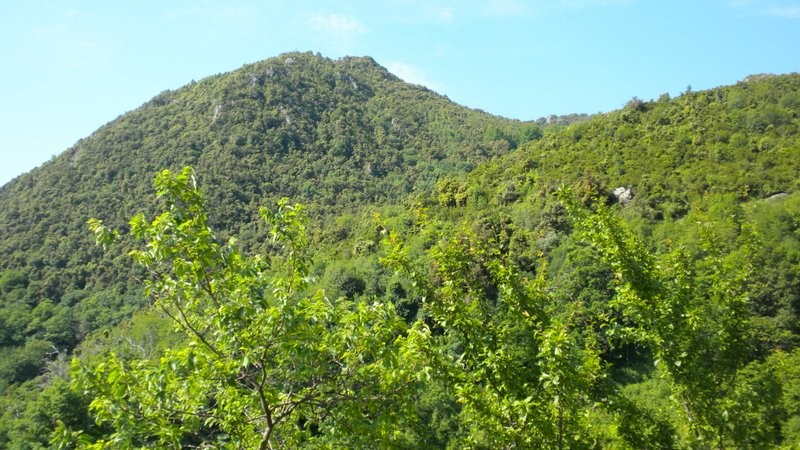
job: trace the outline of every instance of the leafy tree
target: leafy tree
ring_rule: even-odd
[[[322,291],[310,287],[306,251],[305,220],[300,207],[281,200],[276,211],[261,210],[270,227],[276,252],[270,258],[241,255],[233,239],[221,245],[208,225],[202,196],[194,183],[193,173],[188,167],[177,175],[164,170],[156,178],[156,190],[168,209],[149,222],[141,214],[131,220],[131,235],[146,242],[145,248],[130,253],[150,273],[145,290],[187,336],[186,347],[166,350],[159,358],[124,360],[112,352],[99,364],[87,365],[75,358],[71,366],[75,389],[93,396],[89,408],[101,425],[113,431],[99,437],[62,427],[54,434],[54,442],[63,447],[76,444],[90,448],[118,448],[206,446],[225,448],[275,448],[317,443],[360,446],[370,443],[388,446],[401,437],[394,431],[407,412],[399,394],[408,387],[416,364],[403,351],[415,335],[406,333],[404,322],[395,314],[393,305],[328,299]],[[110,245],[117,234],[97,220],[89,221],[100,244]]]
[[[532,279],[523,276],[494,240],[481,240],[467,230],[451,236],[445,234],[428,252],[433,271],[426,275],[409,257],[402,239],[394,231],[388,234],[384,261],[408,276],[424,301],[423,306],[428,324],[421,328],[421,349],[435,386],[442,386],[460,406],[455,418],[461,431],[450,445],[471,448],[568,448],[591,447],[600,434],[592,425],[592,392],[604,373],[591,339],[579,339],[572,329],[571,316],[557,309],[547,290],[544,275]]]
[[[650,349],[660,371],[672,385],[672,398],[683,415],[691,434],[687,437],[691,444],[723,448],[731,444],[747,447],[775,443],[776,435],[764,429],[776,423],[775,411],[768,420],[756,420],[746,412],[766,408],[777,399],[779,389],[773,379],[755,375],[745,367],[750,360],[748,281],[753,270],[752,257],[756,241],[748,225],[740,225],[736,245],[720,238],[727,226],[699,220],[696,241],[676,248],[660,257],[654,257],[607,206],[597,205],[595,213],[588,213],[571,200],[570,211],[577,220],[581,236],[593,244],[613,272],[616,280],[616,294],[611,304],[624,320],[610,329],[624,342],[634,342]]]

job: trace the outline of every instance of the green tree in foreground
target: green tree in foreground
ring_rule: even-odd
[[[670,384],[672,404],[683,419],[677,426],[682,440],[692,448],[758,448],[778,444],[781,439],[779,430],[784,411],[778,406],[782,393],[781,381],[770,370],[754,369],[760,367],[751,354],[753,343],[748,300],[750,279],[754,272],[752,257],[757,240],[750,226],[728,215],[724,220],[701,214],[694,215],[680,232],[692,237],[675,237],[686,241],[662,255],[653,255],[606,206],[598,205],[592,214],[570,201],[569,210],[576,220],[579,236],[593,245],[615,275],[616,293],[610,304],[621,318],[608,324],[608,335],[617,342],[644,346],[653,356],[657,373]]]
[[[392,231],[386,238],[387,254],[384,261],[408,277],[422,299],[428,325],[424,347],[426,363],[433,369],[430,375],[460,406],[455,418],[459,431],[447,448],[595,448],[604,440],[602,427],[595,424],[603,407],[593,396],[605,373],[591,337],[584,339],[575,333],[571,310],[559,309],[547,288],[543,270],[534,278],[524,276],[496,242],[482,240],[467,230],[453,235],[443,234],[427,252],[429,271],[414,264],[402,239]],[[435,228],[422,213],[420,226]]]
[[[309,287],[304,220],[300,207],[280,202],[276,211],[261,211],[280,250],[271,258],[242,256],[233,240],[221,245],[208,225],[203,202],[189,167],[177,175],[163,170],[155,180],[157,195],[165,200],[168,210],[149,222],[141,214],[131,220],[131,235],[146,242],[146,248],[130,252],[134,259],[151,273],[145,290],[155,298],[155,305],[167,313],[188,337],[187,347],[167,350],[157,359],[125,360],[110,353],[101,364],[88,366],[76,358],[72,365],[73,384],[93,398],[89,408],[107,434],[98,438],[62,427],[54,434],[54,442],[62,447],[77,446],[89,448],[291,448],[315,442],[359,447],[367,442],[387,446],[402,438],[396,425],[405,412],[393,399],[402,398],[416,365],[402,351],[413,338],[391,304],[373,304],[327,299],[322,291]],[[109,245],[119,234],[104,227],[99,220],[90,220],[99,244]]]

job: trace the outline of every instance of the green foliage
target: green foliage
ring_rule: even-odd
[[[437,181],[436,185],[437,199],[440,204],[444,206],[464,206],[468,197],[468,193],[466,184],[453,178],[444,178]]]
[[[131,235],[147,244],[144,249],[131,251],[131,256],[151,274],[144,286],[159,307],[172,318],[189,340],[186,346],[164,350],[158,358],[122,360],[112,352],[95,366],[73,359],[72,370],[76,391],[92,395],[90,409],[99,423],[113,430],[107,435],[96,439],[80,431],[58,430],[54,437],[59,446],[79,445],[91,448],[212,446],[227,448],[267,448],[304,445],[369,442],[390,445],[397,437],[393,431],[405,411],[387,406],[409,383],[416,366],[402,353],[407,339],[404,323],[396,316],[393,305],[328,299],[322,291],[310,288],[306,252],[305,221],[301,207],[281,201],[275,211],[262,211],[271,229],[272,241],[279,249],[271,258],[242,256],[233,239],[221,245],[208,225],[202,196],[195,185],[192,171],[188,168],[176,175],[164,170],[156,178],[156,189],[168,209],[150,221],[140,214],[131,220]],[[90,222],[101,244],[113,233],[94,220]]]
[[[308,205],[309,214],[323,222],[345,210],[353,214],[377,204],[398,201],[413,192],[429,189],[442,177],[463,173],[501,151],[482,136],[489,125],[533,139],[536,126],[498,117],[456,105],[444,97],[423,88],[404,83],[368,58],[343,58],[335,61],[309,53],[291,53],[243,67],[230,73],[213,76],[161,94],[139,108],[117,118],[49,162],[0,188],[0,367],[11,367],[27,341],[48,341],[61,350],[71,351],[85,338],[122,322],[148,303],[138,282],[146,275],[141,267],[132,268],[125,254],[130,248],[129,241],[114,247],[112,234],[104,237],[108,252],[92,245],[92,238],[84,232],[88,217],[102,217],[111,229],[126,230],[128,218],[139,210],[151,215],[161,206],[149,194],[151,174],[165,168],[177,171],[187,163],[196,167],[210,209],[215,212],[211,223],[222,236],[239,235],[242,250],[265,253],[269,232],[259,218],[259,205],[273,204],[285,196]],[[3,370],[11,378],[0,380],[0,396],[4,386],[38,375],[48,357],[39,355],[37,368]],[[318,241],[322,232],[316,226],[308,232],[311,241]]]
[[[755,271],[753,292],[751,298],[751,307],[759,316],[755,325],[759,343],[757,350],[763,355],[775,348],[788,349],[797,347],[800,324],[797,317],[800,306],[800,266],[800,197],[796,194],[756,203],[749,209],[748,213],[762,238],[763,245],[757,250],[757,265],[769,269]]]
[[[775,378],[746,364],[750,358],[747,351],[750,346],[748,295],[753,253],[757,243],[749,227],[733,222],[739,228],[733,236],[727,235],[727,224],[700,220],[693,223],[696,241],[686,243],[655,259],[606,206],[598,205],[594,214],[586,215],[573,202],[570,211],[579,218],[580,234],[597,248],[617,279],[616,292],[611,304],[627,322],[616,330],[622,340],[644,345],[651,351],[659,369],[671,383],[673,400],[684,412],[691,435],[686,438],[695,445],[704,445],[748,447],[773,443],[778,439],[775,430],[780,419],[775,405],[780,397],[780,384]]]
[[[416,271],[400,238],[394,233],[389,233],[386,243],[388,253],[383,260],[406,274],[424,299],[424,311],[430,322],[423,351],[430,365],[430,377],[445,388],[461,407],[457,414],[458,425],[464,432],[449,444],[472,448],[541,448],[590,447],[596,437],[591,425],[592,387],[603,375],[598,356],[590,340],[579,341],[571,331],[571,318],[554,309],[542,276],[532,280],[522,276],[492,241],[483,241],[466,231],[451,237],[445,236],[427,252],[434,270],[426,276]]]
[[[135,210],[154,211],[156,206],[147,196],[149,175],[165,167],[175,170],[189,163],[196,167],[207,189],[206,197],[218,213],[215,224],[223,233],[236,232],[247,246],[266,237],[256,225],[259,204],[271,203],[285,196],[307,203],[312,215],[352,210],[377,202],[396,201],[413,191],[431,186],[443,175],[461,173],[489,157],[490,144],[483,139],[484,130],[491,124],[513,132],[524,124],[461,107],[430,91],[403,83],[369,58],[345,58],[336,62],[313,54],[292,53],[250,65],[237,71],[207,78],[174,91],[164,92],[140,108],[112,121],[53,161],[5,187],[0,194],[0,215],[5,233],[0,248],[5,257],[0,263],[0,270],[25,275],[31,303],[47,298],[58,304],[66,297],[113,288],[120,297],[137,287],[120,251],[103,253],[91,248],[82,228],[87,217],[104,217],[113,227],[122,227]]]
[[[400,354],[419,375],[392,392],[373,350],[354,350],[366,367],[329,407],[327,415],[297,406],[276,436],[308,446],[439,448],[522,445],[628,448],[797,446],[800,427],[794,389],[800,303],[800,198],[797,193],[800,76],[754,76],[736,85],[649,101],[634,98],[622,110],[594,116],[572,115],[522,123],[463,108],[428,90],[404,84],[368,58],[329,59],[294,52],[168,91],[105,126],[52,161],[0,189],[0,448],[37,448],[62,415],[64,443],[80,428],[89,441],[103,442],[122,429],[120,408],[98,428],[87,413],[90,399],[79,392],[66,393],[68,352],[80,355],[85,376],[100,367],[120,376],[115,393],[129,388],[133,418],[151,417],[167,431],[125,435],[134,446],[177,437],[182,446],[216,438],[220,443],[259,421],[194,424],[213,417],[217,393],[233,404],[246,397],[246,388],[227,389],[227,383],[252,376],[258,356],[232,345],[271,331],[266,312],[286,297],[287,333],[329,335],[350,323],[360,307],[373,328],[386,321],[385,331],[344,333]],[[298,345],[305,356],[286,356],[271,392],[279,397],[309,387],[309,360],[324,373],[337,373],[329,362],[346,337]],[[192,397],[195,421],[142,408],[162,401],[137,384],[152,381],[165,398],[176,388],[175,403]],[[218,359],[199,336],[226,354],[214,384],[187,376],[189,360],[204,363]],[[160,199],[148,196],[151,173],[192,164],[205,189],[202,206],[189,173],[159,175]],[[572,219],[554,191],[569,185],[584,209],[600,201],[610,205]],[[393,248],[395,273],[378,263],[381,239],[389,237]],[[309,215],[284,201],[273,214],[259,209],[284,197],[305,203]],[[95,237],[84,232],[87,217],[104,217],[109,227],[94,221]],[[227,308],[218,308],[206,288],[232,299]],[[292,317],[324,311],[324,317],[302,325]],[[384,396],[384,403],[355,400],[362,388],[365,395]],[[72,398],[79,407],[66,412],[55,398]],[[369,421],[370,432],[357,435],[335,424],[347,423],[357,431]],[[241,401],[236,408],[257,417],[257,406]],[[234,358],[249,358],[234,377]],[[130,235],[157,244],[154,248],[136,244]],[[157,305],[141,293],[145,279]],[[631,190],[624,200],[613,193],[620,186]],[[143,264],[130,266],[131,248]],[[275,339],[294,340],[294,336],[274,332]],[[126,220],[136,211],[145,212],[131,224]],[[177,334],[171,323],[185,323]]]
[[[58,422],[74,427],[96,432],[96,427],[84,413],[88,403],[88,398],[71,390],[68,383],[57,377],[43,389],[31,381],[18,385],[2,399],[4,413],[0,418],[0,446],[9,449],[42,449],[49,448],[49,434]]]
[[[787,419],[781,425],[781,432],[785,438],[784,444],[789,447],[800,445],[800,352],[796,349],[789,353],[783,352],[777,352],[770,357],[767,361],[767,370],[771,370],[776,377],[782,381],[783,394],[781,404],[784,409]]]
[[[5,382],[12,383],[23,381],[32,378],[40,373],[44,366],[47,360],[47,354],[56,350],[50,342],[42,340],[29,340],[25,345],[8,349],[6,353],[0,362],[0,376]]]

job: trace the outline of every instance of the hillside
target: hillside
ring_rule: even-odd
[[[426,390],[417,412],[440,437],[425,442],[432,447],[445,447],[444,442],[470,446],[557,448],[560,434],[524,441],[572,414],[569,425],[575,448],[792,448],[800,443],[800,405],[796,396],[800,375],[800,191],[800,74],[751,77],[735,85],[648,101],[633,99],[623,108],[567,127],[546,129],[542,138],[485,163],[463,177],[442,177],[432,191],[381,211],[387,227],[397,233],[387,248],[371,245],[381,240],[368,216],[348,223],[361,224],[324,259],[325,288],[349,297],[379,298],[395,305],[407,321],[425,320],[445,331],[441,344],[455,363]],[[509,282],[503,269],[523,278],[525,288],[544,288],[532,301],[548,311],[543,322],[567,330],[556,345],[516,335],[533,311],[519,313],[514,282]],[[573,381],[555,387],[535,373],[548,363],[547,354],[529,355],[547,345],[561,346],[560,375]],[[377,263],[388,252],[408,274],[405,280]],[[593,353],[602,363],[591,382],[582,377]],[[498,421],[493,441],[481,433],[488,428],[486,416]],[[556,331],[534,321],[532,333],[548,336]],[[448,402],[455,398],[464,403],[463,410]],[[405,249],[400,257],[392,255],[395,246]],[[564,409],[553,413],[550,400]],[[443,385],[455,390],[442,394]]]
[[[102,256],[93,246],[85,224],[88,217],[100,217],[120,227],[137,211],[153,212],[152,175],[162,169],[194,165],[210,203],[219,214],[216,225],[239,234],[248,242],[256,242],[264,233],[255,226],[258,208],[285,196],[308,205],[315,217],[398,200],[412,192],[430,188],[441,175],[463,173],[486,160],[540,135],[540,128],[461,107],[424,88],[405,84],[368,58],[346,58],[336,61],[309,54],[287,54],[162,93],[136,110],[120,116],[51,161],[0,188],[0,271],[4,273],[1,306],[5,332],[0,338],[0,346],[13,347],[33,339],[43,339],[60,349],[69,348],[91,331],[117,321],[142,305],[141,294],[121,254]],[[31,325],[34,317],[41,317],[38,325]]]
[[[125,232],[128,218],[143,210],[148,218],[166,205],[151,194],[154,173],[191,164],[208,206],[209,224],[224,238],[237,235],[243,254],[275,251],[257,209],[285,196],[308,205],[311,260],[301,268],[333,298],[393,305],[405,324],[430,326],[447,376],[408,383],[410,407],[399,393],[390,400],[412,416],[402,419],[364,413],[362,427],[377,432],[368,420],[406,420],[403,436],[384,437],[392,447],[501,446],[556,445],[565,430],[573,430],[577,447],[707,446],[712,438],[729,445],[800,444],[799,409],[792,386],[800,379],[791,362],[799,359],[800,256],[800,75],[756,76],[732,86],[645,101],[634,98],[624,108],[569,125],[522,123],[463,108],[424,88],[403,83],[369,58],[327,59],[310,54],[287,54],[163,93],[136,110],[119,117],[50,162],[0,188],[0,343],[1,445],[42,439],[59,418],[98,437],[109,429],[94,429],[84,411],[65,417],[68,402],[87,403],[63,382],[67,351],[83,341],[82,354],[91,360],[109,352],[167,354],[168,342],[182,342],[152,309],[112,329],[146,304],[140,280],[149,277],[123,254],[137,245],[130,240],[103,253],[85,224],[91,216]],[[506,283],[517,278],[526,286],[546,286],[532,294],[542,309],[504,309]],[[356,445],[352,437],[321,433],[331,419],[323,413],[302,438]],[[564,390],[546,380],[547,363],[580,382]],[[406,254],[394,254],[378,243],[389,236]],[[632,299],[660,302],[663,308],[640,309]],[[497,420],[483,434],[479,410]],[[451,302],[445,315],[424,299]],[[551,344],[572,350],[542,357]],[[379,263],[396,258],[408,272]],[[220,439],[214,427],[196,433]],[[495,392],[481,391],[495,382],[505,384]],[[693,391],[683,406],[669,403]],[[717,377],[713,388],[701,387],[709,377]],[[488,353],[468,352],[489,345]],[[627,248],[628,239],[645,243]],[[473,325],[458,329],[460,318]],[[616,251],[634,256],[615,259]]]

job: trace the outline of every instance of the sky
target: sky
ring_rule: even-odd
[[[735,83],[751,74],[800,72],[800,0],[322,0],[318,1],[194,0],[2,0],[0,7],[0,185],[56,156],[112,119],[143,104],[162,91],[290,51],[314,51],[328,57],[369,56],[406,81],[428,87],[465,106],[516,119],[532,120],[552,114],[605,112],[621,108],[630,98],[653,99],[664,93],[676,96],[691,86],[694,91]]]

